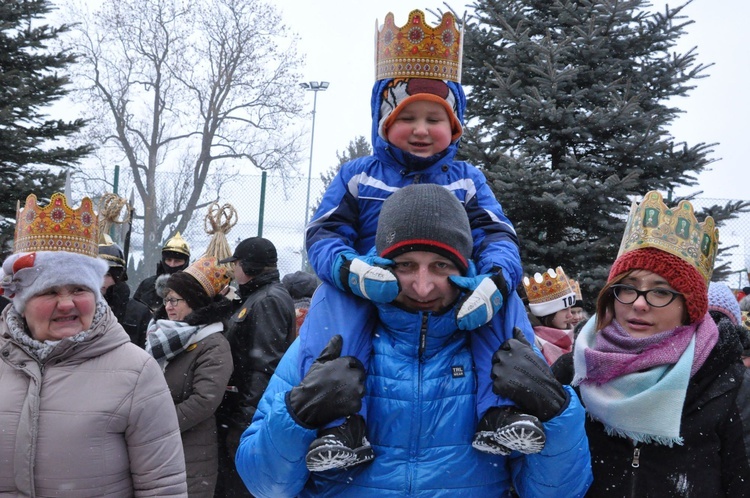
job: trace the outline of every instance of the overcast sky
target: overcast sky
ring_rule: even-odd
[[[288,26],[301,37],[301,51],[306,54],[305,81],[327,81],[331,83],[327,91],[318,93],[313,158],[313,177],[337,164],[336,153],[344,150],[350,141],[360,135],[370,141],[370,94],[374,77],[374,44],[376,20],[381,24],[387,12],[394,12],[396,25],[403,25],[409,12],[414,8],[446,9],[441,1],[414,3],[398,0],[358,1],[344,0],[286,0],[277,3]],[[709,77],[697,81],[697,88],[675,104],[685,111],[671,130],[676,139],[690,144],[717,142],[712,157],[718,160],[699,178],[701,185],[696,189],[704,192],[703,197],[726,199],[750,199],[750,175],[745,167],[747,152],[746,121],[750,111],[747,94],[747,83],[750,79],[750,67],[745,35],[750,14],[750,3],[743,0],[696,0],[683,11],[694,22],[680,42],[680,52],[697,45],[699,62],[716,64],[708,70]],[[307,109],[312,110],[313,93],[307,92]],[[455,10],[462,12],[464,3],[451,3]],[[664,9],[665,3],[655,0],[653,8]],[[306,175],[308,163],[299,166]]]

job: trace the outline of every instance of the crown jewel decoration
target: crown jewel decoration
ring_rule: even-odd
[[[692,204],[684,199],[676,207],[670,208],[664,203],[662,195],[657,191],[649,191],[644,197],[640,204],[632,203],[618,257],[630,251],[646,248],[655,248],[678,257],[695,267],[707,283],[710,281],[717,253],[719,238],[719,232],[712,217],[708,216],[702,224],[697,221]]]
[[[192,276],[199,282],[206,292],[209,297],[214,297],[224,289],[230,283],[231,279],[229,271],[225,265],[220,265],[217,258],[210,256],[203,256],[197,260],[186,269],[184,271]]]
[[[439,26],[431,27],[425,23],[424,14],[421,10],[414,10],[409,14],[407,23],[402,28],[395,25],[393,13],[388,13],[385,18],[383,27],[379,30],[376,21],[376,80],[391,78],[425,78],[447,80],[460,83],[463,48],[463,24],[460,30],[455,16],[449,12],[443,13]]]
[[[97,219],[97,215],[94,210],[92,201],[87,197],[83,199],[78,209],[72,209],[68,204],[65,195],[61,193],[56,193],[51,196],[50,203],[44,207],[38,206],[36,194],[29,194],[22,210],[19,204],[17,208],[14,248],[14,253],[42,251],[64,251],[82,254],[96,258],[98,254],[98,243],[99,233]]]
[[[561,267],[557,267],[555,270],[549,269],[542,274],[536,273],[533,278],[523,277],[523,284],[529,303],[529,308],[535,316],[545,316],[566,308],[572,307],[575,303],[576,299],[575,295],[568,278]]]

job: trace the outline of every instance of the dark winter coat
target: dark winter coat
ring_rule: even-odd
[[[130,289],[126,282],[118,282],[112,286],[104,293],[104,297],[118,321],[123,327],[128,334],[132,342],[142,348],[145,347],[146,334],[149,323],[152,317],[151,310],[144,304],[139,301],[130,298]]]
[[[134,293],[133,298],[141,302],[147,306],[154,312],[162,306],[162,297],[158,295],[155,285],[157,278],[163,274],[172,274],[186,269],[189,265],[189,261],[186,261],[183,266],[175,267],[167,267],[160,261],[157,265],[157,270],[156,274],[145,278],[139,285]]]
[[[210,305],[192,312],[184,321],[191,325],[203,325],[202,331],[210,327],[216,331],[188,347],[165,366],[164,374],[175,405],[182,438],[187,474],[188,493],[191,498],[213,498],[218,472],[218,444],[215,412],[222,400],[225,389],[233,369],[230,345],[222,333],[225,327],[222,322],[231,312],[231,303],[222,297]],[[162,315],[163,307],[157,314]]]
[[[296,333],[295,310],[293,301],[289,293],[280,282],[278,270],[265,271],[239,287],[239,292],[244,302],[232,315],[226,335],[231,348],[234,368],[223,402],[217,413],[220,423],[231,429],[242,431],[250,424],[260,399],[282,356],[294,340]]]
[[[601,423],[587,418],[586,428],[589,439],[594,480],[587,496],[599,498],[615,497],[660,498],[676,497],[685,498],[710,497],[742,498],[750,496],[750,372],[740,362],[741,345],[738,333],[727,320],[719,325],[720,338],[705,363],[689,382],[679,435],[684,438],[684,445],[671,447],[654,444],[638,444],[635,448],[630,440],[607,435]]]

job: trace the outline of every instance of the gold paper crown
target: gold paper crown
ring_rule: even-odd
[[[209,297],[213,297],[223,290],[231,282],[231,277],[226,266],[218,264],[217,258],[210,256],[203,256],[197,260],[184,271],[194,277],[201,285],[207,293]]]
[[[570,284],[573,291],[575,295],[577,301],[581,301],[583,300],[582,293],[581,291],[579,282],[577,280],[569,279]]]
[[[712,217],[707,217],[703,223],[698,223],[691,203],[683,200],[674,208],[668,208],[663,201],[662,195],[657,191],[650,191],[644,197],[640,204],[632,203],[618,257],[633,250],[648,248],[655,248],[681,258],[696,268],[708,284],[711,278],[718,248],[719,232]]]
[[[393,13],[387,13],[382,29],[378,29],[376,20],[376,80],[391,78],[423,78],[449,80],[460,84],[463,48],[463,23],[459,31],[455,16],[449,12],[443,14],[440,24],[434,28],[425,23],[423,11],[413,10],[409,15],[407,23],[402,27],[395,26]]]
[[[98,254],[98,230],[97,215],[94,210],[92,201],[87,197],[82,200],[79,209],[70,208],[64,194],[56,193],[51,196],[50,203],[44,207],[40,207],[37,203],[37,197],[31,193],[27,198],[22,210],[19,203],[17,207],[16,224],[14,246],[14,253],[44,251],[64,251],[78,253],[96,258]]]
[[[557,267],[555,270],[549,269],[542,274],[536,273],[533,278],[525,277],[523,279],[524,288],[529,302],[529,308],[535,316],[545,316],[554,313],[559,310],[571,307],[575,304],[575,295],[569,280],[561,267]]]
[[[175,235],[175,236],[168,240],[166,244],[162,247],[162,252],[167,251],[175,252],[187,256],[189,259],[190,255],[190,251],[189,246],[182,236],[179,231]]]

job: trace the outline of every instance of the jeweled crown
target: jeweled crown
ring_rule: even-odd
[[[526,294],[530,303],[537,303],[555,299],[574,293],[569,280],[560,266],[554,270],[550,269],[543,273],[536,273],[533,278],[524,277],[523,281]]]
[[[449,12],[444,13],[437,27],[426,25],[423,11],[413,10],[409,15],[407,23],[401,27],[395,25],[393,13],[388,13],[385,18],[383,27],[379,28],[376,20],[376,80],[391,78],[424,78],[446,80],[460,83],[463,51],[463,23],[460,29],[454,15]]]
[[[220,265],[217,258],[210,256],[202,256],[188,267],[184,271],[192,276],[199,282],[206,292],[209,297],[213,297],[222,291],[231,282],[231,277],[228,268],[224,265]]]
[[[707,282],[711,279],[719,243],[719,232],[712,217],[708,217],[700,224],[696,218],[692,204],[684,200],[679,202],[677,207],[667,208],[659,191],[649,191],[639,205],[633,201],[617,257],[634,250],[646,248],[656,248],[680,258],[694,266]]]
[[[70,207],[64,194],[56,193],[51,196],[49,205],[42,207],[38,205],[36,195],[30,193],[22,209],[18,203],[17,209],[14,248],[14,253],[44,251],[64,251],[78,253],[96,258],[98,254],[99,231],[96,212],[94,210],[92,201],[87,197],[82,200],[79,208],[75,209]]]

